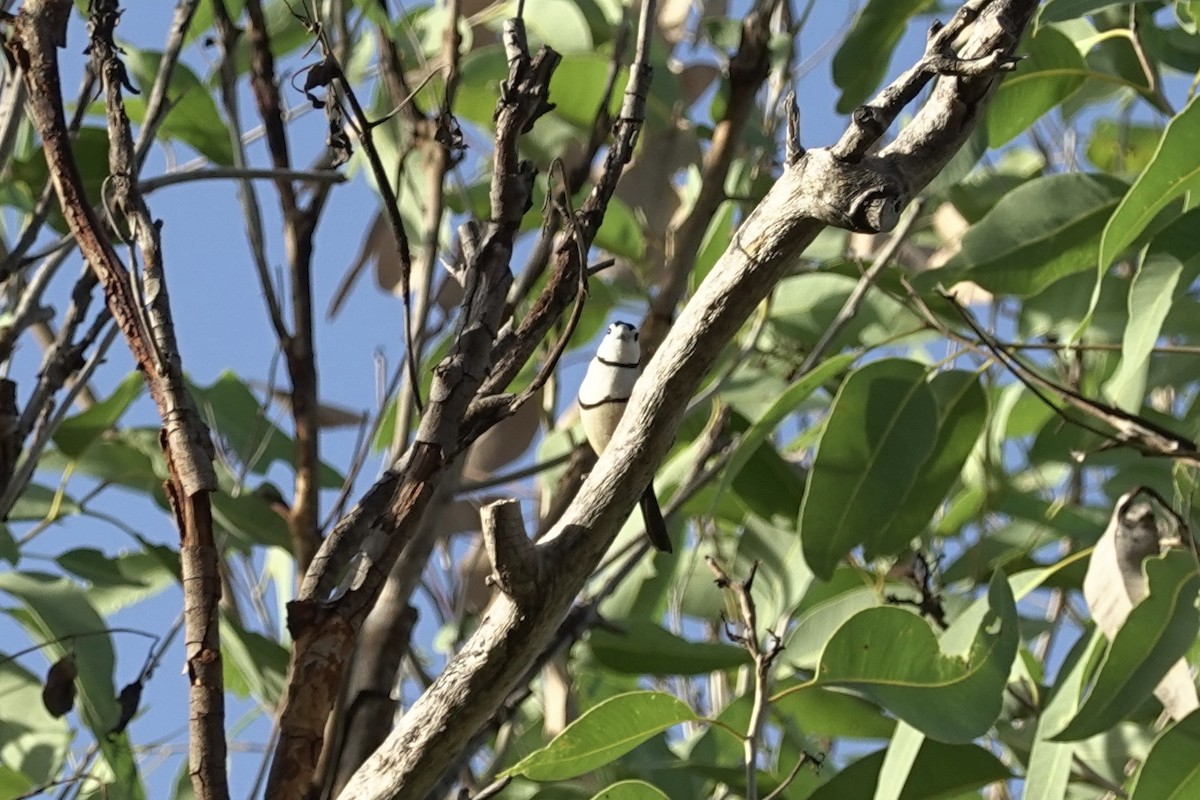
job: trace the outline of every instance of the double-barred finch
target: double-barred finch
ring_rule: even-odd
[[[598,455],[605,449],[625,409],[639,374],[640,348],[637,329],[625,322],[614,322],[609,328],[587,370],[578,394],[581,420],[588,442]],[[672,552],[672,544],[651,482],[641,497],[640,505],[648,538],[653,546],[662,552]]]

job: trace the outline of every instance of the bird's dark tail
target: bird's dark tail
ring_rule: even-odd
[[[640,506],[648,539],[657,550],[667,553],[673,552],[672,544],[668,534],[668,530],[655,494],[652,483],[643,494],[640,500]]]

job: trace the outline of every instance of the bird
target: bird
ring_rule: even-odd
[[[640,349],[637,327],[622,321],[614,321],[609,327],[586,371],[578,392],[580,416],[588,443],[598,455],[605,449],[627,405],[640,371]],[[673,550],[664,519],[651,480],[639,502],[648,539],[657,550],[668,553]]]

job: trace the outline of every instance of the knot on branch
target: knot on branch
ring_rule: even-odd
[[[483,508],[481,513],[484,544],[493,568],[489,581],[516,602],[530,598],[536,589],[540,578],[540,558],[533,543],[526,535],[518,501],[511,499],[506,499],[491,503]]]
[[[852,199],[850,210],[851,229],[860,233],[877,233],[891,231],[898,222],[906,200],[886,187],[871,188]]]
[[[885,160],[870,156],[851,162],[834,157],[829,149],[819,148],[807,151],[789,171],[793,171],[795,201],[804,215],[833,226],[859,233],[880,233],[892,230],[899,220],[900,214],[911,198],[904,182],[900,180]]]

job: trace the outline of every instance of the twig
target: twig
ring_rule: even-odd
[[[572,449],[558,455],[522,468],[481,480],[472,482],[464,482],[460,487],[460,493],[465,494],[475,493],[495,488],[526,479],[563,465],[571,460],[575,451]]]
[[[819,771],[825,760],[825,755],[821,753],[813,755],[806,751],[802,751],[801,755],[784,780],[771,792],[763,800],[774,800],[781,795],[794,780],[803,766],[810,763],[815,765],[815,769]]]
[[[885,245],[881,248],[870,266],[862,275],[838,313],[796,371],[797,375],[803,375],[813,369],[824,357],[828,349],[834,341],[857,314],[868,292],[904,242],[921,213],[924,204],[920,197],[913,202]]]
[[[746,580],[734,581],[713,556],[705,556],[705,562],[714,575],[717,587],[732,593],[737,601],[740,617],[740,630],[735,630],[728,618],[725,623],[727,636],[748,651],[754,664],[754,698],[748,727],[743,739],[743,747],[746,776],[746,800],[757,800],[758,794],[757,784],[758,754],[767,712],[768,699],[770,695],[771,672],[774,662],[783,649],[783,639],[777,634],[768,631],[765,645],[759,639],[756,605],[752,593],[753,582],[759,565],[759,561],[754,561]]]
[[[291,412],[295,435],[294,494],[288,521],[298,571],[304,573],[320,543],[319,522],[319,389],[316,363],[312,282],[313,236],[329,190],[329,184],[318,184],[307,205],[301,207],[297,191],[289,180],[277,179],[275,183],[284,222],[284,235],[289,275],[290,331],[283,322],[281,312],[272,309],[272,318],[287,367],[291,386]],[[259,0],[248,0],[246,7],[249,23],[247,31],[251,52],[251,80],[260,115],[266,129],[268,150],[276,171],[291,170],[290,155],[268,32]],[[274,294],[268,281],[263,283],[265,295],[269,298]],[[265,280],[260,266],[260,283]]]
[[[604,88],[594,117],[587,147],[574,166],[565,170],[566,191],[572,197],[585,182],[598,152],[610,133],[613,121],[609,110],[629,40],[628,6],[622,6],[622,17],[614,34]],[[510,292],[503,319],[510,319],[517,305],[526,298],[544,274],[557,240],[562,221],[560,207],[547,203],[542,231],[524,268],[516,278]]]
[[[144,195],[165,187],[195,182],[215,180],[280,180],[304,182],[319,184],[339,184],[347,181],[345,174],[332,170],[284,170],[238,166],[231,167],[207,167],[203,169],[180,169],[151,178],[141,179],[138,184],[139,189]],[[241,138],[235,132],[233,136],[239,145],[235,150],[241,150]],[[235,163],[239,160],[244,163],[244,152],[240,159],[235,155]]]
[[[4,262],[0,266],[0,281],[5,280],[28,261],[26,255],[37,239],[47,219],[52,206],[55,192],[51,181],[48,177],[46,182],[32,212],[28,217],[16,244],[6,256]],[[77,133],[86,116],[88,105],[96,89],[96,75],[90,64],[85,69],[83,79],[76,98],[75,112],[67,126],[67,131],[72,135]],[[64,238],[65,246],[75,246],[70,236]]]
[[[991,336],[981,329],[969,313],[947,294],[943,293],[943,297],[948,300],[986,348],[1035,395],[1067,422],[1083,428],[1108,440],[1109,445],[1121,444],[1132,448],[1145,456],[1163,457],[1193,465],[1200,465],[1200,451],[1195,442],[1148,419],[1084,396],[1073,390],[1050,381],[1026,366],[1018,359],[997,346]],[[1046,392],[1056,395],[1067,405],[1112,428],[1114,433],[1110,434],[1068,414],[1064,409],[1050,400]],[[1087,454],[1076,454],[1076,458],[1082,458]],[[936,318],[930,317],[937,326]]]
[[[578,260],[591,246],[623,170],[630,161],[645,118],[645,110],[652,72],[649,62],[649,48],[654,25],[654,1],[642,4],[634,59],[620,114],[614,126],[614,139],[606,156],[602,173],[576,215],[574,243],[561,245],[555,253],[557,264],[549,283],[515,332],[496,344],[493,354],[493,368],[480,390],[481,397],[496,394],[511,383],[569,304],[576,298],[580,272],[587,266]]]

